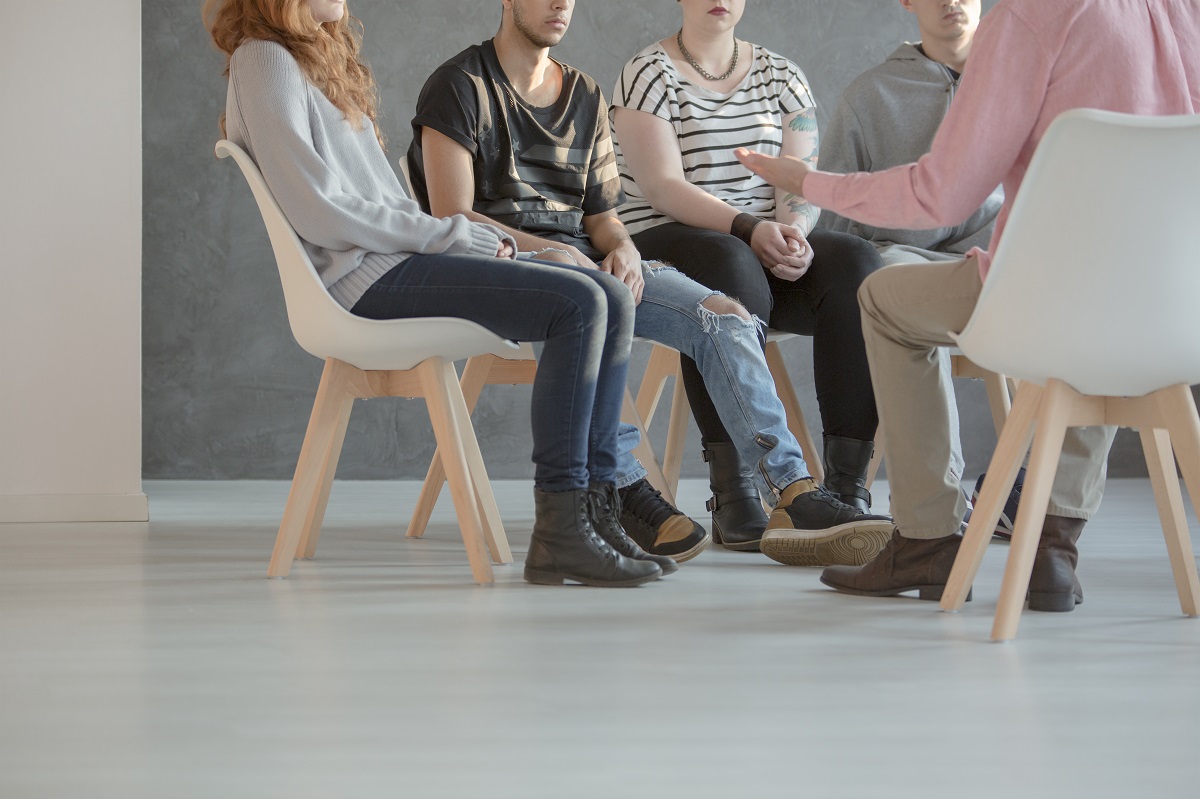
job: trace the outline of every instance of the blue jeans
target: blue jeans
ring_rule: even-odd
[[[633,302],[630,292],[618,279],[597,270],[533,261],[513,261],[473,255],[412,255],[378,280],[355,305],[351,313],[374,320],[444,316],[472,320],[502,337],[518,341],[543,342],[531,403],[535,488],[549,493],[587,488],[589,481],[615,482],[617,464],[617,426],[621,413],[633,326]]]
[[[734,314],[719,315],[701,305],[708,298],[717,294],[674,269],[657,264],[644,264],[645,286],[640,304],[635,309],[634,334],[670,346],[696,362],[713,403],[743,463],[755,468],[759,490],[768,500],[792,482],[811,476],[798,443],[787,427],[785,410],[778,397],[763,352],[761,320],[746,320]],[[629,453],[637,443],[636,428],[631,436],[621,435],[618,485],[639,466]]]

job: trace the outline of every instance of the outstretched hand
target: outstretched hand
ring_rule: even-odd
[[[803,197],[803,181],[812,170],[805,162],[792,156],[776,157],[767,156],[740,146],[735,151],[735,155],[739,161],[751,171],[764,178],[767,182],[776,187]]]

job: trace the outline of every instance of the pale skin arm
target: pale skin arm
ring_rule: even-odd
[[[816,169],[819,149],[819,138],[815,110],[810,108],[802,110],[784,119],[781,155],[799,158],[811,168]],[[806,235],[816,225],[820,210],[798,194],[776,187],[776,218],[779,222],[796,226]]]
[[[647,199],[654,208],[684,224],[728,233],[739,211],[690,183],[684,174],[679,143],[669,122],[647,112],[618,108],[613,111],[612,122],[621,142],[626,163]],[[804,238],[794,227],[776,222],[764,222],[754,229],[751,246],[763,266],[784,279],[796,279],[807,270],[807,261],[798,257],[789,242]]]
[[[794,280],[804,274],[811,265],[814,254],[806,238],[819,217],[819,209],[795,194],[777,187],[775,192],[776,206],[776,220],[782,224],[791,226],[799,233],[799,238],[789,238],[789,245],[799,262],[773,271],[781,278]],[[807,108],[790,115],[783,120],[781,155],[797,157],[814,167],[818,158],[819,140],[815,109]]]
[[[547,248],[558,250],[539,254],[538,259],[574,264],[586,267],[595,267],[594,263],[573,246],[533,236],[502,224],[473,210],[474,186],[472,159],[470,152],[453,140],[429,128],[422,128],[422,154],[431,214],[442,218],[461,213],[471,220],[492,225],[511,235],[520,250],[537,252]],[[497,253],[501,257],[513,257],[511,250],[507,256]]]

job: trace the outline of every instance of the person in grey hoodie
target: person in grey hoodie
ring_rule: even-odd
[[[915,15],[921,37],[917,44],[903,43],[883,63],[866,71],[850,84],[836,106],[822,142],[820,169],[839,173],[873,172],[916,161],[930,149],[932,140],[955,95],[980,16],[981,0],[898,0],[905,9]],[[885,264],[959,260],[973,247],[987,247],[994,221],[1004,199],[999,186],[967,220],[957,226],[923,230],[907,230],[872,227],[824,210],[818,225],[865,238],[876,246]]]
[[[882,63],[863,73],[848,86],[834,110],[822,144],[820,168],[836,173],[875,172],[916,161],[929,150],[935,135],[954,98],[980,18],[982,0],[899,0],[902,7],[915,16],[921,37],[919,43],[903,43]],[[979,208],[963,222],[951,227],[917,230],[874,227],[823,210],[817,226],[862,237],[875,245],[885,266],[906,263],[961,260],[973,247],[986,248],[992,234],[994,221],[1003,203],[1003,189],[998,186]],[[1000,537],[1010,537],[1023,482],[1022,470],[995,532]],[[953,434],[952,471],[961,478],[965,465],[959,441],[957,415],[951,402]],[[978,498],[984,475],[980,475],[971,499]],[[949,374],[948,351],[942,350],[943,369]]]

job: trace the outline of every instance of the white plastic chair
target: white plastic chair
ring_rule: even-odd
[[[955,342],[973,361],[1021,381],[942,601],[943,610],[961,609],[1025,452],[1033,445],[992,633],[993,640],[1007,640],[1016,633],[1065,431],[1068,426],[1115,425],[1139,428],[1183,613],[1195,617],[1200,589],[1172,454],[1172,445],[1194,504],[1200,499],[1200,419],[1188,384],[1200,383],[1200,265],[1196,252],[1195,227],[1200,217],[1200,116],[1141,117],[1091,110],[1063,113],[1048,129],[1027,172],[973,316]]]
[[[510,357],[519,346],[468,320],[441,317],[380,321],[356,317],[337,304],[323,286],[305,250],[249,156],[235,144],[223,139],[215,147],[218,158],[233,157],[249,183],[267,228],[280,273],[290,327],[297,342],[307,352],[326,361],[268,571],[269,577],[286,577],[294,557],[313,557],[354,399],[387,396],[425,398],[449,480],[457,517],[475,581],[485,585],[495,579],[483,539],[497,564],[513,561],[478,447],[453,362],[481,354]]]

